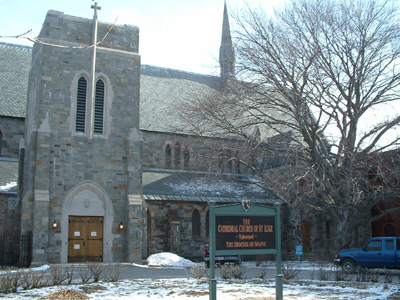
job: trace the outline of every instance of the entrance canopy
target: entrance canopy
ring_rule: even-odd
[[[187,171],[156,169],[143,169],[143,195],[145,200],[152,201],[160,200],[173,201],[206,202],[213,201],[220,202],[233,203],[240,202],[244,199],[250,200],[254,203],[265,204],[273,204],[282,201],[274,192],[264,187],[262,183],[253,176],[240,174],[224,174],[220,175],[215,173]]]

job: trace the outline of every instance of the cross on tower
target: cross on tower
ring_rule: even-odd
[[[97,10],[101,10],[101,7],[97,5],[97,2],[95,2],[95,4],[90,7],[93,9],[94,9],[94,14],[96,17],[97,13]]]

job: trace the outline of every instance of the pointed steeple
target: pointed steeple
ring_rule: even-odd
[[[221,43],[219,57],[221,76],[222,78],[231,77],[235,77],[235,55],[231,35],[228,15],[226,2],[225,0],[224,7],[223,19],[222,34]]]

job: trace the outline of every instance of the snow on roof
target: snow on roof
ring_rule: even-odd
[[[8,183],[6,185],[0,186],[0,192],[7,192],[16,187],[17,185],[17,183],[15,182],[12,182]]]

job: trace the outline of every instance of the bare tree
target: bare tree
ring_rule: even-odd
[[[274,183],[281,193],[292,199],[319,211],[330,213],[335,221],[334,245],[338,248],[352,246],[356,238],[356,228],[370,216],[371,209],[381,198],[377,196],[377,187],[371,184],[369,174],[378,160],[369,158],[375,153],[380,153],[398,146],[399,138],[395,131],[399,128],[400,117],[396,109],[400,95],[400,45],[399,10],[394,1],[352,0],[292,0],[285,8],[269,18],[261,12],[248,7],[236,20],[238,29],[236,33],[237,77],[242,80],[227,80],[214,94],[195,96],[190,109],[190,121],[198,133],[210,136],[228,136],[250,141],[253,148],[261,148],[274,157],[285,156],[290,167],[285,175],[280,171],[278,177],[269,170],[260,171],[268,184]],[[270,139],[277,135],[283,143],[277,143]],[[260,132],[258,142],[254,131],[255,127]],[[273,182],[268,174],[273,174],[278,179]]]

